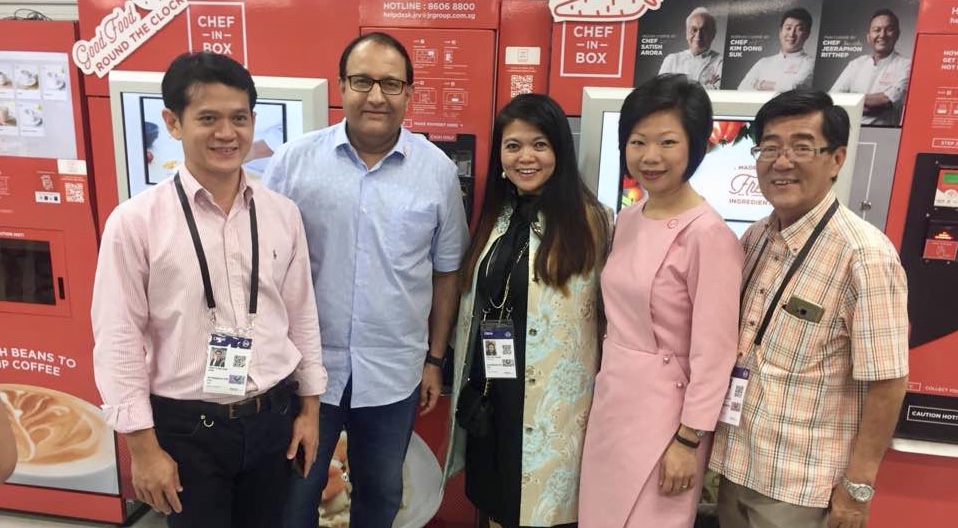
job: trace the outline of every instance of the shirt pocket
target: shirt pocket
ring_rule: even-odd
[[[767,334],[763,339],[765,362],[779,371],[797,377],[808,375],[817,376],[820,372],[826,359],[826,349],[829,342],[836,337],[830,327],[833,322],[827,313],[820,323],[803,319],[781,309],[780,319],[771,321],[770,328],[776,328],[778,332]]]
[[[267,271],[269,275],[278,286],[284,284],[291,263],[293,247],[291,241],[281,240],[278,236],[275,241],[276,245],[268,245],[260,250],[261,270]]]
[[[429,259],[432,243],[432,239],[437,227],[437,215],[434,211],[414,210],[405,210],[400,213],[398,228],[395,233],[387,238],[387,247],[390,257],[394,263],[404,266],[409,266],[417,264]]]

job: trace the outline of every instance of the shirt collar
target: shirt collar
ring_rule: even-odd
[[[806,56],[803,48],[795,52],[789,53],[784,53],[780,50],[779,54],[784,58],[793,58]]]
[[[878,66],[877,65],[889,62],[896,59],[898,55],[898,52],[893,50],[889,55],[876,61],[875,62],[873,54],[870,58],[872,59],[874,65]]]
[[[200,184],[183,163],[178,170],[184,190],[187,195],[195,205],[197,196],[202,194],[210,203],[214,203],[212,194]],[[253,196],[254,190],[253,182],[249,181],[243,169],[241,168],[239,188],[239,192],[243,197],[244,203],[248,206]]]
[[[409,155],[412,149],[411,134],[407,129],[401,126],[399,138],[392,148],[381,160],[387,159],[395,154],[404,158]],[[346,130],[346,120],[345,118],[335,126],[334,135],[334,145],[336,149],[344,149],[351,152],[359,159],[358,153],[349,140]]]
[[[785,241],[786,245],[794,249],[799,248],[803,245],[836,198],[833,191],[829,191],[825,197],[811,210],[791,225],[784,229],[778,230],[779,221],[773,212],[768,218],[766,227],[773,233],[777,232]]]

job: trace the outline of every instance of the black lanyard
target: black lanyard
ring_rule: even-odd
[[[781,284],[769,305],[754,341],[754,345],[761,345],[765,333],[769,325],[777,305],[790,281],[809,254],[814,244],[829,221],[838,209],[839,203],[836,199],[815,227],[809,238],[804,245],[789,268]],[[748,288],[752,278],[761,261],[762,256],[768,243],[768,236],[767,234],[754,264],[743,285],[740,300],[744,308],[745,293]]]
[[[200,268],[207,305],[212,312],[216,306],[212,290],[209,269],[194,217],[190,207],[178,173],[173,177],[177,192],[188,225]],[[259,253],[257,220],[254,201],[251,197],[249,204],[250,225],[252,245],[252,265],[250,283],[249,314],[255,315],[257,310]]]

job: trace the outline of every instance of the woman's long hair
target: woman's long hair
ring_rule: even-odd
[[[491,143],[489,169],[482,208],[477,229],[466,255],[462,284],[465,291],[470,288],[475,267],[504,206],[517,192],[513,183],[502,176],[503,169],[500,154],[504,128],[519,119],[540,130],[549,140],[555,156],[555,170],[540,190],[539,209],[544,218],[545,226],[539,250],[534,263],[534,274],[547,285],[565,291],[566,282],[574,275],[586,273],[604,261],[609,229],[608,220],[594,194],[585,186],[580,177],[574,155],[574,144],[568,120],[560,107],[553,99],[541,94],[524,94],[517,96],[500,111],[495,120]]]

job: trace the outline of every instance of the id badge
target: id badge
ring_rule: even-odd
[[[732,372],[729,388],[724,400],[720,414],[719,421],[729,425],[736,426],[740,425],[743,404],[748,383],[750,373],[749,369],[742,367],[735,367]]]
[[[514,341],[514,328],[511,320],[489,320],[481,322],[481,342],[483,350],[482,356],[484,360],[485,374],[487,379],[516,379],[517,377]]]
[[[210,335],[203,389],[204,393],[244,396],[246,391],[252,348],[252,338],[241,335],[235,332],[215,331]]]

